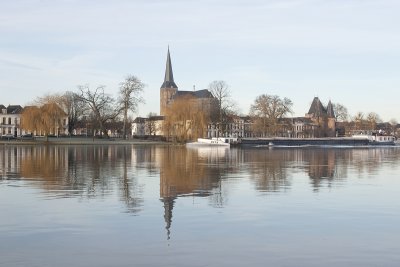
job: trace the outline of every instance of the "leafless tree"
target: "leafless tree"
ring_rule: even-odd
[[[334,114],[335,112],[335,117],[337,121],[347,121],[349,116],[347,108],[343,105],[339,103],[335,103],[334,105],[333,103]]]
[[[106,123],[111,121],[115,119],[120,113],[120,108],[116,107],[115,100],[109,95],[104,92],[105,86],[99,86],[95,89],[91,90],[88,85],[82,85],[78,87],[80,91],[79,99],[85,103],[89,107],[96,122],[102,133],[108,138],[108,131]]]
[[[292,101],[286,97],[282,99],[279,96],[273,95],[264,94],[257,97],[255,101],[251,106],[250,110],[250,114],[253,119],[254,126],[253,127],[253,131],[257,132],[263,136],[267,136],[267,133],[272,134],[276,133],[279,122],[278,120],[286,116],[287,114],[292,113]]]
[[[357,112],[355,116],[353,117],[352,121],[353,121],[355,126],[355,130],[364,130],[365,120],[364,118],[365,116],[363,112]]]
[[[377,123],[381,122],[382,121],[377,113],[373,112],[369,112],[367,116],[367,120],[369,127],[370,130],[375,130],[377,125]]]
[[[218,125],[220,131],[224,131],[227,124],[228,117],[235,114],[236,103],[231,99],[231,93],[228,85],[225,81],[219,80],[215,80],[209,84],[209,89],[218,102],[218,117],[216,121]]]
[[[150,112],[147,117],[148,117],[147,121],[145,126],[148,134],[151,135],[156,135],[158,129],[157,127],[157,123],[155,119],[154,119],[157,114],[152,112]]]
[[[78,122],[84,114],[85,110],[85,105],[77,93],[69,91],[66,91],[61,97],[60,105],[68,116],[68,131],[70,135],[71,135],[74,129],[75,129]]]
[[[128,111],[135,112],[137,111],[138,104],[145,102],[141,95],[145,86],[136,76],[132,75],[128,75],[124,81],[120,83],[120,88],[119,92],[118,103],[122,111],[123,115],[123,136],[125,140],[127,136],[127,129]]]
[[[398,137],[396,132],[398,125],[398,121],[396,119],[392,118],[389,122],[391,127],[391,130],[392,134],[397,136]]]

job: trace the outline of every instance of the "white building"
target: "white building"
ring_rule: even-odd
[[[207,128],[207,138],[220,137],[229,137],[240,138],[253,137],[253,133],[251,129],[252,123],[250,117],[244,116],[231,116],[225,124],[218,128],[216,124],[209,124]]]
[[[163,129],[163,125],[165,118],[164,116],[152,116],[148,118],[137,117],[133,122],[132,125],[132,136],[163,136],[164,134]]]
[[[16,137],[16,136],[20,136],[20,135],[25,133],[21,131],[20,125],[21,119],[21,114],[23,110],[23,108],[19,105],[10,105],[7,107],[3,106],[5,105],[0,105],[0,136],[3,135],[11,134]]]

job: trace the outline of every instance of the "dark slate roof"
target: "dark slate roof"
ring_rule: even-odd
[[[326,109],[324,107],[318,97],[314,97],[313,101],[309,110],[308,114],[314,114],[314,116],[319,116],[326,115],[327,113]]]
[[[169,49],[168,47],[168,51],[166,65],[165,76],[164,81],[161,87],[162,88],[178,88],[174,81],[172,67],[170,55]]]
[[[152,116],[147,119],[150,121],[158,121],[166,119],[165,118],[165,116]]]
[[[177,98],[185,96],[190,96],[196,98],[211,98],[213,97],[212,93],[208,90],[206,89],[202,89],[204,90],[190,91],[177,91],[175,95],[173,97],[174,99]]]
[[[7,114],[18,114],[22,113],[23,109],[20,105],[9,105],[7,108]]]
[[[335,118],[335,114],[334,112],[333,105],[330,100],[327,107],[327,114],[329,118]]]
[[[146,119],[147,118],[140,117],[136,117],[134,121],[132,122],[135,123],[144,123]]]
[[[0,113],[1,111],[2,110],[7,108],[5,106],[0,104]]]
[[[291,117],[293,118],[288,118],[292,120],[292,123],[312,123],[312,120],[310,118],[304,117]]]

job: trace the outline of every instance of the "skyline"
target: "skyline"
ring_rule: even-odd
[[[175,82],[180,90],[205,89],[212,80],[224,80],[229,84],[233,99],[238,103],[241,113],[246,114],[257,96],[266,93],[290,98],[293,102],[293,116],[302,116],[307,112],[314,97],[318,96],[325,106],[330,99],[333,103],[340,103],[348,108],[349,114],[375,112],[386,122],[393,118],[400,122],[397,99],[400,99],[399,57],[400,53],[400,36],[398,12],[400,4],[395,1],[324,1],[320,0],[278,1],[185,1],[181,0],[165,1],[86,1],[70,0],[58,1],[23,0],[2,2],[0,10],[0,33],[3,37],[0,43],[0,85],[2,94],[0,104],[19,104],[24,106],[43,94],[77,90],[78,85],[89,84],[91,88],[101,85],[106,85],[106,92],[116,97],[119,83],[129,74],[135,75],[146,84],[143,96],[147,103],[139,105],[139,112],[134,116],[145,116],[150,112],[159,113],[159,90],[164,78],[167,49],[169,44]]]

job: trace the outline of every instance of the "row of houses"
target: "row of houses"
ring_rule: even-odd
[[[283,118],[279,120],[279,131],[275,134],[280,137],[299,138],[330,137],[344,135],[344,131],[337,126],[333,107],[330,100],[326,108],[317,97],[315,97],[308,112],[302,117]],[[240,138],[261,137],[260,134],[255,132],[253,126],[254,122],[250,116],[229,116],[227,121],[223,126],[211,123],[207,125],[206,137],[210,138],[215,137],[227,137]],[[148,118],[138,117],[132,122],[132,135],[137,137],[152,136],[164,136],[165,134],[163,127],[165,116],[152,116]]]

